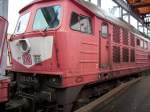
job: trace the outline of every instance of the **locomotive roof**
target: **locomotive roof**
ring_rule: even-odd
[[[115,24],[119,26],[127,29],[134,33],[135,33],[141,37],[141,36],[145,36],[144,37],[149,39],[148,36],[147,36],[144,34],[140,32],[132,26],[123,20],[118,18],[115,18],[107,13],[103,10],[99,8],[95,5],[90,3],[83,0],[71,0],[77,3],[78,4],[92,13],[98,17],[106,20],[110,22],[111,23]],[[19,12],[20,14],[23,10],[24,11],[28,8],[37,3],[46,2],[51,0],[35,0],[28,5],[21,9]]]

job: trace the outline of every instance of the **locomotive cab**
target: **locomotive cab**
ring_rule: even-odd
[[[55,44],[55,39],[57,35],[60,35],[56,32],[60,32],[62,19],[63,11],[62,4],[61,6],[61,1],[51,1],[41,4],[40,2],[36,2],[32,3],[31,4],[20,11],[20,17],[17,24],[14,34],[14,35],[11,39],[10,43],[10,47],[12,55],[12,69],[19,72],[26,72],[37,73],[42,73],[46,72],[50,74],[55,74],[51,72],[59,72],[58,67],[57,57],[56,55],[57,47]]]
[[[79,8],[76,0],[71,1],[69,0],[54,0],[50,1],[44,0],[35,1],[21,10],[20,13],[20,17],[17,24],[15,31],[15,35],[11,38],[10,45],[11,52],[12,56],[12,71],[19,72],[26,74],[26,73],[33,74],[37,74],[41,75],[54,77],[56,81],[56,86],[66,87],[78,85],[88,83],[89,81],[91,82],[97,79],[97,74],[96,74],[99,70],[99,59],[98,55],[99,51],[99,38],[95,38],[99,32],[94,35],[94,29],[99,30],[95,27],[94,22],[96,18],[91,11],[90,13],[89,10],[85,10],[84,11],[85,7]],[[91,74],[95,75],[89,79],[85,74]],[[55,85],[53,81],[51,85]],[[73,7],[71,10],[69,6]]]
[[[12,81],[11,95],[12,99],[17,98],[17,102],[19,102],[15,108],[22,109],[21,112],[27,111],[36,112],[49,110],[46,112],[53,111],[52,109],[60,110],[60,112],[70,112],[72,108],[74,102],[83,86],[79,84],[87,83],[89,80],[86,74],[90,72],[96,72],[98,69],[98,61],[93,60],[98,59],[98,55],[92,52],[93,47],[98,51],[98,43],[97,39],[90,37],[94,37],[92,30],[92,19],[90,15],[86,12],[82,10],[77,6],[76,2],[68,0],[37,0],[27,6],[20,11],[20,17],[17,24],[14,34],[11,38],[9,44],[11,55],[12,66],[8,73],[13,76]],[[72,17],[76,17],[76,21],[80,17],[82,20],[82,27],[80,30],[76,31],[80,23],[75,21],[71,21]],[[16,100],[8,103],[7,110],[11,112],[16,102]],[[72,12],[77,12],[81,10],[84,15],[74,13],[74,16]],[[89,53],[88,58],[84,58],[89,49],[91,53]],[[90,79],[90,81],[94,81],[97,77],[96,75]],[[89,62],[85,60],[91,57],[94,59]],[[74,10],[69,7],[69,6],[73,6]],[[86,80],[81,76],[85,75]],[[85,47],[87,51],[83,52]],[[90,63],[87,66],[86,63]],[[80,46],[82,47],[80,50]],[[80,59],[80,55],[82,56]]]

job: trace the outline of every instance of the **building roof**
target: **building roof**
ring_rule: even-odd
[[[150,14],[150,0],[127,0],[128,3],[131,7],[134,12],[140,15],[143,15]]]

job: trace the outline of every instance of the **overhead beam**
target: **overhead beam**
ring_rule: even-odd
[[[140,8],[136,9],[140,15],[143,15],[150,14],[150,7],[142,7],[144,8]]]
[[[131,4],[131,7],[136,8],[146,7],[150,6],[150,3],[140,2],[138,3]]]
[[[130,4],[140,2],[140,0],[128,0],[128,4],[129,2]]]

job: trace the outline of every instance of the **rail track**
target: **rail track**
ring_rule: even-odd
[[[117,96],[127,89],[132,85],[138,82],[143,78],[141,77],[134,79],[127,82],[123,83],[110,91],[99,98],[88,104],[82,107],[75,111],[73,112],[95,112],[95,110],[97,107],[100,108],[106,105],[110,102]]]

